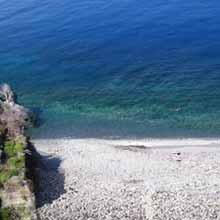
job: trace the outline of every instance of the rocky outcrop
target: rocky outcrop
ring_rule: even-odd
[[[8,136],[12,137],[16,137],[19,135],[24,135],[24,129],[31,125],[31,123],[32,115],[30,111],[22,106],[15,103],[15,96],[9,86],[5,84],[3,84],[0,88],[0,131],[5,132],[6,132]]]
[[[16,100],[15,95],[8,84],[2,84],[0,87],[0,98],[4,103],[8,103],[9,104],[14,105]]]
[[[30,169],[33,170],[30,164],[30,157],[32,157],[33,148],[25,135],[26,128],[31,125],[31,120],[32,116],[29,110],[16,103],[16,97],[8,84],[4,84],[0,86],[0,219],[5,220],[32,220],[37,219],[35,209],[35,197],[33,191],[33,182],[30,178]]]

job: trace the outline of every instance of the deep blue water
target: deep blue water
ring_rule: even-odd
[[[193,136],[218,136],[220,127],[220,1],[190,0],[98,0],[21,0],[0,0],[0,81],[10,83],[16,90],[22,104],[39,109],[42,113],[43,125],[35,131],[38,135],[45,136],[53,133],[54,135],[101,136]]]

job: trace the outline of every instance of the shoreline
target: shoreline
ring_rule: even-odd
[[[213,211],[220,215],[220,204],[220,194],[219,190],[220,184],[220,147],[220,139],[147,139],[129,140],[83,139],[63,138],[65,139],[33,139],[36,149],[42,154],[42,165],[40,168],[40,189],[37,196],[38,212],[42,220],[51,219],[67,219],[65,220],[80,219],[100,220],[109,219],[115,220],[117,219],[132,220],[155,219],[155,215],[161,217],[158,219],[183,218],[197,219],[192,216],[200,216],[203,208],[206,212],[206,216],[199,219],[212,219]],[[196,200],[197,207],[194,206]],[[170,210],[168,214],[166,210]]]
[[[64,138],[33,138],[33,142],[36,143],[41,142],[45,144],[49,141],[56,142],[66,142],[70,141],[70,142],[74,141],[82,143],[82,142],[89,143],[103,143],[107,146],[115,146],[119,145],[123,147],[124,146],[132,145],[133,146],[141,146],[149,149],[153,149],[170,150],[178,148],[184,149],[185,148],[193,149],[193,150],[197,148],[198,148],[198,152],[201,149],[207,148],[206,150],[215,148],[220,150],[220,138],[159,138],[161,139],[155,138],[139,138],[133,139],[135,138],[114,139],[108,138],[110,139],[102,138],[77,138],[68,137]]]

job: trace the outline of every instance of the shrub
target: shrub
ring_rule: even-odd
[[[4,153],[6,154],[7,158],[8,158],[12,157],[17,156],[18,153],[22,153],[24,151],[24,147],[23,144],[9,140],[10,141],[5,141],[4,146]]]
[[[8,208],[2,208],[0,211],[0,220],[10,220],[10,209]]]
[[[17,176],[21,173],[22,173],[24,166],[25,168],[25,163],[24,148],[22,143],[11,141],[6,141],[4,144],[4,152],[6,156],[6,160],[5,164],[0,165],[0,185],[2,185],[6,182],[13,176]]]

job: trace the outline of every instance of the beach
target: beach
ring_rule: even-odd
[[[2,0],[0,10],[0,84],[5,83],[11,86],[16,92],[13,96],[7,88],[0,99],[7,104],[0,109],[0,159],[3,163],[4,172],[1,176],[5,183],[19,173],[23,176],[18,182],[23,186],[25,181],[36,196],[37,213],[40,220],[203,220],[220,219],[220,55],[220,1],[162,0],[132,0],[120,1],[116,0],[104,1],[78,0],[10,1]],[[5,151],[6,137],[10,133],[17,137],[17,133],[28,139],[22,142],[23,148],[9,159],[10,154]],[[29,155],[33,170],[28,181],[26,169],[26,153]],[[19,187],[14,187],[21,198],[26,199]],[[26,113],[30,116],[31,128],[26,125],[27,121]],[[11,207],[16,201],[13,196],[8,196],[11,200]],[[13,102],[31,110],[27,112]],[[9,149],[14,150],[16,143],[11,143]],[[0,197],[0,208],[4,202]],[[28,152],[26,145],[34,152]],[[20,160],[20,170],[16,167]],[[35,198],[32,203],[35,208]],[[8,195],[12,192],[10,188]]]
[[[219,147],[220,143],[220,139],[152,139],[130,140],[80,139],[64,138],[62,139],[35,139],[34,144],[41,155],[41,159],[39,169],[39,186],[37,197],[38,214],[41,220],[52,219],[56,220],[89,219],[97,220],[108,219],[132,220],[147,219],[151,220],[182,219],[197,219],[201,220],[220,219],[220,151]]]

